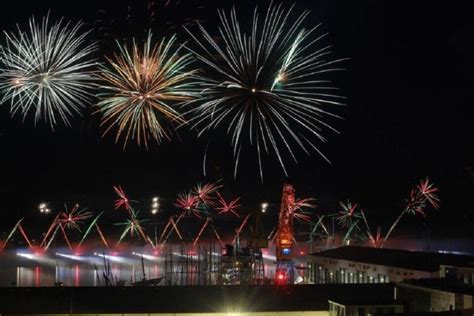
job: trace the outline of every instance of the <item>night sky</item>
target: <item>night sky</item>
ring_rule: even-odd
[[[342,94],[347,97],[347,107],[336,110],[346,119],[332,122],[341,134],[326,132],[328,142],[320,148],[331,161],[331,165],[316,155],[306,157],[299,152],[299,165],[289,165],[290,179],[286,178],[273,156],[264,160],[264,183],[260,179],[255,161],[243,160],[237,179],[233,179],[233,160],[229,142],[217,137],[207,177],[202,174],[202,161],[207,139],[197,140],[194,134],[185,130],[179,131],[180,138],[146,150],[131,146],[124,152],[120,144],[116,145],[112,136],[101,138],[97,117],[88,109],[82,118],[74,119],[72,128],[58,127],[55,132],[40,123],[36,128],[31,118],[23,122],[19,116],[10,119],[8,104],[0,105],[0,191],[1,233],[12,226],[18,218],[36,212],[39,201],[50,201],[59,207],[63,202],[78,202],[92,210],[112,208],[114,196],[112,185],[122,184],[131,197],[146,202],[154,195],[164,196],[166,205],[171,206],[176,193],[188,189],[198,182],[222,180],[227,195],[241,195],[245,210],[254,209],[263,200],[269,201],[275,214],[278,208],[282,184],[286,181],[293,183],[299,196],[314,196],[320,201],[319,213],[335,213],[339,200],[350,199],[360,204],[374,221],[387,225],[397,216],[411,187],[427,175],[440,187],[441,209],[427,216],[435,237],[472,237],[474,190],[474,148],[473,144],[474,120],[471,109],[474,99],[474,16],[468,5],[431,2],[371,1],[297,0],[295,10],[311,9],[309,21],[313,25],[322,23],[322,29],[329,33],[328,43],[333,45],[333,56],[351,58],[342,64],[346,70],[333,77]],[[41,16],[49,12],[54,19],[63,16],[74,21],[82,20],[90,27],[97,25],[97,19],[115,20],[114,32],[125,38],[143,35],[144,19],[139,16],[147,1],[103,0],[61,1],[44,0],[40,1],[2,1],[0,13],[1,29],[14,30],[16,22],[24,26],[31,15]],[[220,2],[228,8],[233,4],[243,13],[252,11],[255,3],[267,3],[267,1],[232,0],[227,1],[193,1],[203,7],[182,0],[182,8],[159,13],[159,17],[167,22],[154,29],[154,34],[169,34],[172,28],[186,38],[179,24],[188,17],[199,19],[214,33]],[[135,13],[129,28],[123,22],[130,2]],[[415,230],[420,229],[421,217],[405,219]]]

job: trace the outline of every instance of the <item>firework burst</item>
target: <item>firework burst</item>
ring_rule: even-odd
[[[431,183],[428,178],[421,180],[419,184],[411,190],[409,198],[407,200],[407,205],[405,211],[406,212],[413,215],[417,213],[426,217],[425,210],[429,204],[435,209],[439,209],[439,199],[436,193],[440,190]]]
[[[240,197],[238,197],[228,202],[224,200],[224,198],[218,193],[217,192],[218,197],[218,201],[219,205],[216,208],[219,214],[231,213],[235,215],[236,217],[240,217],[238,213],[237,214],[237,209],[241,206],[239,203]]]
[[[261,179],[263,179],[262,160],[262,153],[275,154],[283,170],[287,174],[284,156],[288,154],[297,162],[295,149],[299,148],[308,154],[312,149],[325,158],[316,145],[318,141],[325,141],[322,130],[327,128],[336,131],[324,120],[328,117],[337,117],[329,107],[336,105],[341,105],[339,96],[331,92],[334,88],[328,80],[323,77],[325,73],[340,70],[333,65],[342,60],[329,59],[330,47],[319,45],[325,35],[315,36],[319,26],[306,30],[303,26],[309,12],[304,12],[295,19],[291,18],[293,7],[288,10],[281,5],[271,5],[262,20],[256,8],[249,33],[242,29],[234,8],[229,15],[219,10],[220,22],[220,41],[216,40],[200,25],[201,36],[188,31],[197,44],[197,49],[189,48],[204,65],[202,82],[203,90],[197,106],[187,112],[191,117],[189,121],[191,128],[199,130],[199,135],[223,127],[230,136],[235,159],[234,176],[236,175],[242,150],[247,146],[256,149]]]
[[[308,211],[308,209],[313,209],[317,208],[315,203],[316,199],[312,198],[304,198],[302,199],[297,199],[294,204],[293,213],[294,217],[298,220],[306,222],[310,222],[311,220],[311,212]]]
[[[115,224],[118,225],[124,226],[124,229],[122,233],[118,242],[118,244],[122,241],[125,236],[129,233],[132,238],[136,235],[140,236],[145,242],[150,243],[153,247],[153,244],[150,239],[145,233],[142,224],[148,221],[147,219],[139,219],[138,217],[139,211],[136,211],[132,209],[130,211],[130,218],[125,221],[126,222]]]
[[[187,215],[188,216],[192,215],[199,219],[201,219],[201,211],[199,208],[199,201],[198,197],[191,192],[183,193],[178,194],[177,201],[176,199],[175,206],[176,206],[182,210],[183,214]]]
[[[3,94],[2,103],[9,101],[11,105],[11,115],[19,113],[25,119],[28,113],[34,112],[36,123],[42,119],[53,128],[60,120],[69,127],[71,118],[75,114],[79,114],[84,105],[89,103],[91,95],[91,90],[94,86],[93,79],[93,73],[89,70],[97,63],[90,57],[96,48],[96,44],[87,44],[86,39],[88,32],[81,32],[82,24],[78,23],[74,25],[63,20],[50,24],[48,15],[42,19],[41,23],[37,23],[33,17],[29,22],[29,28],[25,31],[18,27],[17,32],[5,32],[6,42],[0,49],[0,90]]]
[[[422,215],[424,218],[426,215],[425,211],[430,204],[434,209],[438,209],[440,201],[436,193],[440,190],[432,184],[428,178],[420,180],[420,183],[411,190],[408,198],[406,206],[391,226],[386,234],[380,247],[383,247],[383,242],[387,241],[393,231],[405,214],[415,215],[418,214]]]
[[[192,82],[195,71],[187,69],[192,60],[191,54],[182,52],[182,45],[175,48],[176,37],[172,36],[168,41],[164,40],[154,46],[152,42],[152,36],[149,32],[142,51],[134,40],[131,48],[119,44],[119,51],[111,58],[107,58],[110,68],[102,67],[99,77],[103,82],[101,88],[103,92],[99,94],[100,100],[97,112],[102,113],[102,119],[101,126],[109,126],[104,130],[104,135],[116,127],[116,143],[122,136],[124,140],[124,148],[133,139],[139,146],[143,145],[147,147],[150,140],[160,143],[165,139],[169,139],[174,124],[183,124],[185,121],[177,110],[177,107],[193,99],[195,92]]]
[[[125,192],[123,188],[120,186],[113,186],[113,188],[118,197],[119,198],[115,200],[115,204],[114,207],[116,210],[122,207],[128,211],[130,212],[131,208],[131,206],[130,202],[132,202],[128,197]]]
[[[57,224],[61,226],[68,229],[74,229],[80,231],[80,225],[84,221],[92,216],[92,213],[87,211],[86,209],[80,209],[80,207],[77,203],[69,212],[66,207],[64,211],[60,213],[57,219]]]
[[[216,197],[212,194],[214,194],[218,193],[218,190],[222,188],[222,185],[218,185],[217,183],[207,183],[203,185],[199,182],[194,189],[193,187],[192,193],[196,196],[199,201],[200,202],[206,206],[214,206],[215,202],[214,201]]]
[[[361,215],[356,212],[358,205],[355,203],[354,205],[352,202],[348,201],[345,203],[341,201],[339,204],[341,208],[341,211],[340,211],[336,214],[336,218],[339,223],[344,227],[350,227],[353,223],[354,220],[361,217]]]

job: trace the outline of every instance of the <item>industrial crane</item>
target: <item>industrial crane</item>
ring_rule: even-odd
[[[293,220],[295,201],[295,190],[292,184],[284,184],[278,224],[276,236],[276,267],[274,283],[281,285],[294,283],[294,264],[293,260],[294,254],[294,243]]]

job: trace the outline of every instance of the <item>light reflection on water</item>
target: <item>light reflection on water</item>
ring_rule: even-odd
[[[69,264],[66,262],[60,262],[60,264],[54,267],[46,266],[16,266],[13,274],[10,268],[0,270],[0,286],[16,286],[27,287],[54,286],[56,282],[60,282],[65,286],[98,286],[105,285],[103,277],[104,270],[103,267],[97,267],[81,264]],[[122,280],[126,284],[130,284],[143,278],[143,270],[140,264],[127,265],[123,264],[111,264],[112,279],[116,282]],[[145,264],[145,273],[148,280],[162,276],[162,267],[158,264]]]
[[[106,261],[103,254],[77,255],[52,253],[48,254],[34,254],[26,250],[11,250],[0,253],[0,286],[38,287],[43,286],[54,286],[60,283],[64,286],[106,286],[104,275],[108,266],[110,270],[110,278],[113,284],[122,282],[127,285],[146,279],[156,279],[165,276],[165,261],[163,257],[151,256],[144,256],[143,265],[141,257],[134,253],[105,255]],[[274,256],[264,255],[265,275],[271,277],[274,267]],[[173,267],[172,284],[185,284],[180,273],[179,267]],[[197,275],[189,275],[187,280],[192,279],[191,283],[199,282]],[[164,285],[164,281],[159,284]]]

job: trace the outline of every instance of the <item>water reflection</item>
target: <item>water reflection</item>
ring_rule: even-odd
[[[200,258],[196,255],[188,256],[184,259],[182,254],[175,252],[169,252],[170,257],[165,261],[164,257],[140,252],[101,254],[103,253],[91,253],[87,255],[70,254],[65,251],[64,253],[35,254],[27,251],[10,251],[0,253],[0,286],[36,287],[45,286],[104,286],[107,278],[114,284],[131,285],[144,279],[153,279],[166,278],[159,285],[171,284],[182,285],[187,284],[191,285],[215,283],[218,279],[220,259],[220,254],[212,253],[212,267],[213,275],[208,279],[204,275],[208,269],[209,257]],[[265,275],[271,278],[274,266],[274,257],[264,254],[264,265]],[[188,269],[189,273],[182,272]]]

